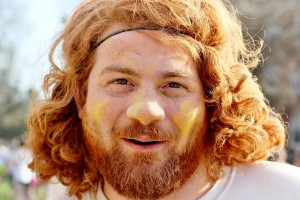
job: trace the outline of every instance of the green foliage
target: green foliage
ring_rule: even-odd
[[[25,118],[27,110],[28,104],[29,95],[25,95],[21,92],[14,86],[10,82],[8,76],[0,76],[0,138],[9,139],[22,135],[26,130]],[[9,69],[2,69],[0,72],[5,72],[1,74],[8,74],[7,71]]]
[[[9,177],[7,176],[0,177],[0,200],[14,200],[14,192],[17,192],[13,190],[13,188],[12,183]],[[47,186],[46,184],[42,184],[36,187],[31,187],[29,193],[32,200],[42,200],[46,199],[47,191]]]
[[[5,139],[10,139],[23,135],[26,131],[26,127],[25,123],[24,123],[14,126],[7,127],[1,124],[0,127],[0,138]]]
[[[0,199],[3,200],[13,200],[12,191],[11,184],[9,180],[3,177],[0,180]]]

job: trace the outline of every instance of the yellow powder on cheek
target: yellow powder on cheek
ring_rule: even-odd
[[[109,100],[105,99],[105,100],[93,102],[94,103],[89,104],[88,112],[90,123],[92,123],[93,127],[91,134],[93,134],[96,140],[97,139],[101,139],[101,141],[105,144],[107,144],[103,147],[106,148],[110,149],[111,141],[110,142],[111,138],[108,134],[110,133],[107,128],[111,128],[110,127],[105,125],[107,125],[107,119],[106,121],[107,115],[114,111],[111,110],[113,101]],[[106,136],[104,138],[104,135],[108,135]]]
[[[103,118],[106,112],[105,112],[109,107],[109,103],[110,101],[106,99],[107,100],[100,101],[102,102],[97,103],[93,106],[90,108],[90,112],[93,119],[94,120],[98,121],[102,121]]]
[[[188,101],[184,101],[181,105],[179,110],[173,117],[174,122],[175,122],[179,129],[182,135],[183,136],[187,136],[191,131],[191,130],[195,124],[197,119],[199,108],[195,108],[192,104],[192,103]]]

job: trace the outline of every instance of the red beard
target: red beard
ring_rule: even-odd
[[[120,130],[116,130],[111,133],[112,143],[111,149],[105,148],[106,144],[100,139],[103,134],[99,133],[99,127],[86,117],[84,112],[82,120],[85,138],[87,146],[90,152],[92,162],[94,162],[95,169],[100,170],[94,173],[101,173],[105,181],[110,185],[121,195],[131,199],[148,200],[161,198],[169,194],[183,185],[195,172],[203,160],[204,151],[203,136],[203,130],[198,127],[194,127],[190,133],[197,132],[181,152],[176,151],[176,145],[169,149],[166,158],[162,158],[155,152],[139,152],[131,153],[125,152],[115,138],[134,138],[141,134],[145,134],[154,140],[165,140],[176,141],[180,140],[180,133],[176,132],[169,132],[154,126],[156,125],[144,126],[138,123]]]

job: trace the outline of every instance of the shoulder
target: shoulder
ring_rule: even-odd
[[[50,197],[47,197],[47,200],[77,200],[77,198],[73,196],[71,197],[64,193],[60,193],[56,194]]]
[[[248,165],[243,165],[237,166],[234,174],[232,174],[232,183],[230,188],[226,194],[232,199],[268,199],[272,200],[276,199],[289,200],[297,199],[299,197],[300,185],[300,168],[288,164],[265,161],[261,161],[254,164]]]
[[[61,183],[57,182],[54,183],[54,180],[52,184],[52,182],[47,184],[47,195],[46,199],[49,200],[74,200],[78,199],[74,196],[70,197],[67,193],[67,188],[63,185]]]
[[[237,176],[243,176],[251,180],[257,180],[255,181],[262,179],[262,181],[285,181],[293,183],[300,183],[300,168],[289,164],[276,162],[265,161],[261,161],[254,164],[246,165],[242,165],[237,167],[236,172]]]

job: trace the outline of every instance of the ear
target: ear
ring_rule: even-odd
[[[82,118],[82,109],[83,109],[80,102],[80,94],[78,86],[76,85],[74,93],[74,98],[78,113],[78,116],[81,120]]]

